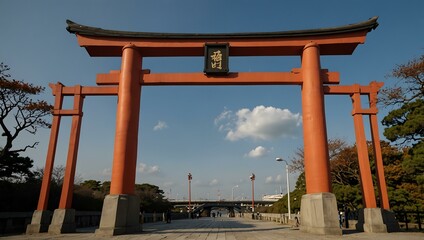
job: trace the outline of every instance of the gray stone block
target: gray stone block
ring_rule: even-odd
[[[141,231],[141,226],[139,222],[140,205],[140,201],[138,197],[133,195],[119,194],[121,195],[107,195],[104,201],[100,223],[99,229],[96,230],[96,235],[107,236],[111,236],[139,232]]]
[[[74,233],[76,231],[75,216],[75,210],[73,209],[55,209],[52,220],[52,222],[49,227],[48,232],[52,234],[70,233]]]
[[[44,210],[35,210],[32,217],[31,222],[32,223],[27,225],[26,234],[32,234],[44,232],[47,232],[50,222],[52,213],[50,211]]]
[[[379,208],[365,208],[365,209],[359,209],[358,222],[356,225],[356,229],[359,231],[374,233],[383,233],[399,231],[400,230],[399,225],[393,213],[389,211]]]
[[[300,230],[304,232],[312,233],[316,234],[333,235],[341,235],[342,233],[339,222],[337,204],[336,199],[334,194],[330,193],[315,193],[313,194],[307,194],[302,196],[301,205],[301,217]]]
[[[389,232],[399,232],[400,230],[399,222],[397,220],[395,216],[394,212],[388,210],[382,209],[382,213],[383,221],[386,225],[388,233]]]

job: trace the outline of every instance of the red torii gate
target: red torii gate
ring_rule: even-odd
[[[324,94],[344,94],[351,95],[353,100],[353,110],[365,211],[369,209],[372,213],[365,212],[364,222],[360,227],[369,232],[384,231],[386,227],[376,203],[365,138],[362,115],[370,115],[371,125],[378,177],[378,185],[382,209],[389,209],[378,135],[375,100],[382,83],[373,83],[368,86],[326,86],[322,84],[339,84],[339,74],[320,68],[320,55],[333,55],[352,54],[357,45],[364,43],[366,33],[377,27],[377,17],[364,22],[336,28],[284,32],[231,34],[175,34],[127,32],[106,30],[84,26],[68,21],[68,31],[77,35],[80,46],[85,47],[91,56],[122,56],[121,71],[112,71],[108,74],[99,74],[96,81],[98,85],[116,85],[109,87],[86,87],[80,86],[66,87],[61,84],[51,85],[55,99],[55,108],[48,152],[38,207],[33,216],[32,222],[27,229],[27,233],[46,231],[48,224],[47,204],[50,180],[52,171],[61,116],[72,116],[72,125],[65,176],[59,208],[55,210],[52,222],[48,228],[49,232],[58,233],[75,231],[74,212],[71,208],[73,186],[84,97],[91,95],[118,95],[117,118],[114,153],[110,194],[105,199],[100,226],[96,233],[112,235],[141,231],[138,221],[138,210],[139,200],[134,196],[135,172],[137,153],[138,123],[140,107],[141,86],[156,85],[254,85],[273,84],[300,85],[302,89],[302,102],[305,154],[305,171],[307,194],[302,197],[302,230],[315,233],[332,234],[342,234],[339,226],[336,200],[331,190],[324,103]],[[142,70],[142,57],[191,56],[203,56],[205,43],[228,43],[231,56],[254,56],[299,55],[303,58],[301,68],[286,72],[230,73],[226,75],[215,76],[199,73],[152,73],[148,70]],[[74,96],[74,108],[70,110],[62,110],[63,96]],[[370,109],[362,109],[360,103],[360,94],[368,94],[370,101]]]

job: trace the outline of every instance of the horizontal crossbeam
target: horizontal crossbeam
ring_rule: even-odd
[[[149,86],[158,85],[268,85],[302,85],[302,79],[300,69],[294,69],[290,72],[262,73],[234,73],[224,77],[208,77],[207,75],[199,73],[168,73],[150,74],[150,70],[143,70],[141,84]],[[76,95],[89,96],[96,96],[118,95],[118,86],[79,86],[67,87],[60,83],[55,84],[49,84],[55,97],[57,93],[56,87],[61,87],[61,96],[72,96]],[[352,95],[358,94],[365,95],[372,95],[375,97],[380,88],[383,86],[383,82],[377,82],[373,81],[367,86],[363,86],[356,84],[349,86],[323,86],[324,94],[329,95]],[[96,79],[98,85],[118,85],[120,71],[112,71],[108,74],[98,74]],[[325,83],[339,83],[339,74],[336,72],[328,72],[328,70],[320,70]],[[373,106],[368,109],[363,109],[359,104],[355,104],[352,115],[359,114],[370,115],[378,113],[376,106]],[[69,116],[74,115],[81,115],[82,111],[73,109],[72,110],[54,109],[53,115]]]
[[[200,73],[156,73],[152,74],[147,70],[142,71],[140,82],[143,86],[168,85],[302,85],[302,74],[300,69],[294,69],[290,72],[247,72],[231,73],[227,75],[215,77]],[[97,74],[96,84],[100,85],[117,85],[119,82],[120,71],[111,71],[110,73],[104,74]],[[339,84],[339,72],[330,72],[324,68],[321,72],[321,76],[325,84]]]
[[[382,86],[385,84],[381,82],[376,82],[374,81],[370,83],[370,85],[365,86],[357,85],[357,84],[349,86],[324,86],[323,89],[325,94],[330,95],[350,95],[355,93],[359,93],[363,95],[374,93],[377,93]]]
[[[101,96],[116,95],[118,94],[118,86],[102,87],[95,86],[91,87],[83,86],[80,94],[84,96],[90,96],[97,95]],[[62,93],[60,93],[64,96],[71,96],[76,95],[76,91],[78,91],[78,89],[74,87],[67,87],[63,86],[62,89]],[[49,84],[50,88],[52,88],[53,95],[55,96],[56,94],[56,84]]]

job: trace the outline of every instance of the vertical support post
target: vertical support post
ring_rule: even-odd
[[[54,211],[52,222],[49,228],[49,233],[55,233],[55,234],[75,232],[76,225],[75,224],[75,210],[71,209],[72,205],[73,190],[74,184],[75,173],[78,151],[82,117],[82,112],[84,96],[82,94],[81,96],[82,88],[79,84],[74,87],[74,102],[73,109],[75,112],[72,117],[72,121],[70,134],[70,138],[68,150],[67,160],[62,188],[61,196],[59,206],[59,208]]]
[[[83,113],[82,112],[84,96],[81,95],[82,87],[78,85],[74,87],[74,104],[73,109],[78,112],[77,114],[72,116],[72,120],[70,136],[70,140],[68,150],[67,160],[66,167],[62,189],[60,201],[59,206],[60,209],[70,209],[72,205],[73,187],[74,185],[75,171],[77,159],[79,143],[81,126],[81,122]]]
[[[37,210],[47,210],[48,203],[48,199],[50,188],[51,178],[54,165],[54,161],[56,152],[57,142],[60,126],[61,118],[61,114],[53,114],[53,118],[48,149],[44,171],[41,189],[38,203]],[[55,101],[54,106],[54,111],[62,109],[63,100],[62,89],[64,84],[58,83],[54,86]]]
[[[381,208],[388,210],[390,210],[390,206],[387,192],[387,188],[384,173],[384,169],[382,156],[381,149],[380,139],[378,133],[378,122],[376,114],[373,114],[369,116],[372,139],[374,151],[377,179],[378,187],[380,199]]]
[[[330,172],[328,150],[324,103],[324,95],[322,81],[320,74],[321,69],[320,62],[319,45],[312,43],[305,46],[302,57],[302,75],[303,79],[302,90],[303,128],[304,144],[304,158],[306,186],[306,191],[308,194],[325,192],[331,192]]]
[[[107,195],[104,201],[101,220],[99,228],[95,233],[99,235],[114,235],[137,232],[141,230],[139,222],[139,203],[140,199],[134,195],[138,140],[139,119],[141,88],[140,82],[142,61],[140,53],[136,46],[130,44],[123,47],[122,56],[122,63],[119,81],[118,101],[117,110],[115,139],[113,160],[110,195]]]
[[[359,169],[360,171],[361,185],[363,197],[363,203],[365,208],[376,208],[376,201],[373,184],[371,170],[370,168],[368,151],[364,129],[363,116],[360,112],[361,108],[359,85],[355,85],[356,91],[352,96],[353,106],[353,112],[354,124],[358,157]]]
[[[51,179],[53,169],[59,131],[60,128],[61,116],[60,114],[53,114],[52,127],[51,125],[50,137],[46,159],[46,160],[39,198],[37,208],[34,212],[31,222],[27,227],[26,233],[29,234],[44,232],[47,232],[50,222],[51,212],[47,210]],[[54,110],[61,110],[63,102],[63,97],[62,92],[63,84],[58,82],[56,85],[51,85],[55,97]]]
[[[141,62],[141,56],[137,49],[134,45],[128,45],[123,48],[122,63],[119,86],[115,140],[114,149],[111,186],[110,191],[110,195],[119,194],[133,194],[135,185],[135,174],[137,156],[139,119],[141,88],[140,82]]]
[[[386,217],[383,216],[383,211],[377,207],[369,159],[368,149],[366,141],[361,103],[360,94],[360,88],[358,84],[354,84],[354,92],[351,96],[353,104],[353,109],[352,113],[354,120],[354,124],[358,157],[358,159],[360,174],[364,208],[359,212],[358,221],[355,228],[360,231],[371,232],[377,233],[378,232],[387,232],[387,225],[385,222]]]
[[[343,233],[339,227],[337,204],[335,195],[331,193],[331,186],[327,138],[325,117],[323,83],[320,74],[321,69],[320,64],[320,57],[319,46],[315,43],[311,42],[304,47],[302,57],[302,75],[303,79],[302,90],[303,125],[304,147],[304,162],[305,168],[306,190],[307,194],[302,196],[301,205],[301,217],[302,221],[301,230],[305,232],[323,234],[341,235]]]
[[[378,122],[376,112],[377,114],[377,108],[376,104],[377,100],[377,94],[379,87],[376,82],[372,82],[371,84],[372,91],[369,95],[370,108],[375,110],[375,114],[369,114],[371,132],[375,159],[377,179],[381,208],[388,210],[390,209],[389,201],[387,191],[386,183],[384,173],[383,159],[382,157],[380,140],[378,132]]]

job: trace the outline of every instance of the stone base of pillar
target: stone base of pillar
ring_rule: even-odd
[[[102,212],[99,229],[96,230],[95,234],[102,236],[110,236],[133,233],[140,232],[142,229],[139,221],[140,207],[140,201],[138,197],[134,195],[118,194],[120,195],[107,195],[104,200]]]
[[[380,233],[395,232],[400,230],[399,224],[395,218],[395,216],[392,212],[379,208],[367,208],[359,210],[358,221],[356,225],[356,230],[360,231],[372,233]]]
[[[26,234],[34,234],[36,233],[47,232],[50,222],[52,213],[50,211],[44,210],[35,210],[32,216],[31,224],[28,224],[26,230]]]
[[[75,216],[75,209],[55,209],[53,215],[52,221],[48,229],[48,232],[54,234],[69,233],[73,233],[76,231]]]
[[[306,194],[302,196],[301,205],[301,219],[300,229],[301,231],[315,234],[336,235],[342,235],[342,231],[340,227],[338,211],[336,198],[334,194],[330,193],[316,193],[312,194]]]
[[[388,210],[382,209],[383,221],[386,225],[388,233],[389,232],[399,232],[400,230],[399,222],[398,221],[395,216],[394,212]]]

